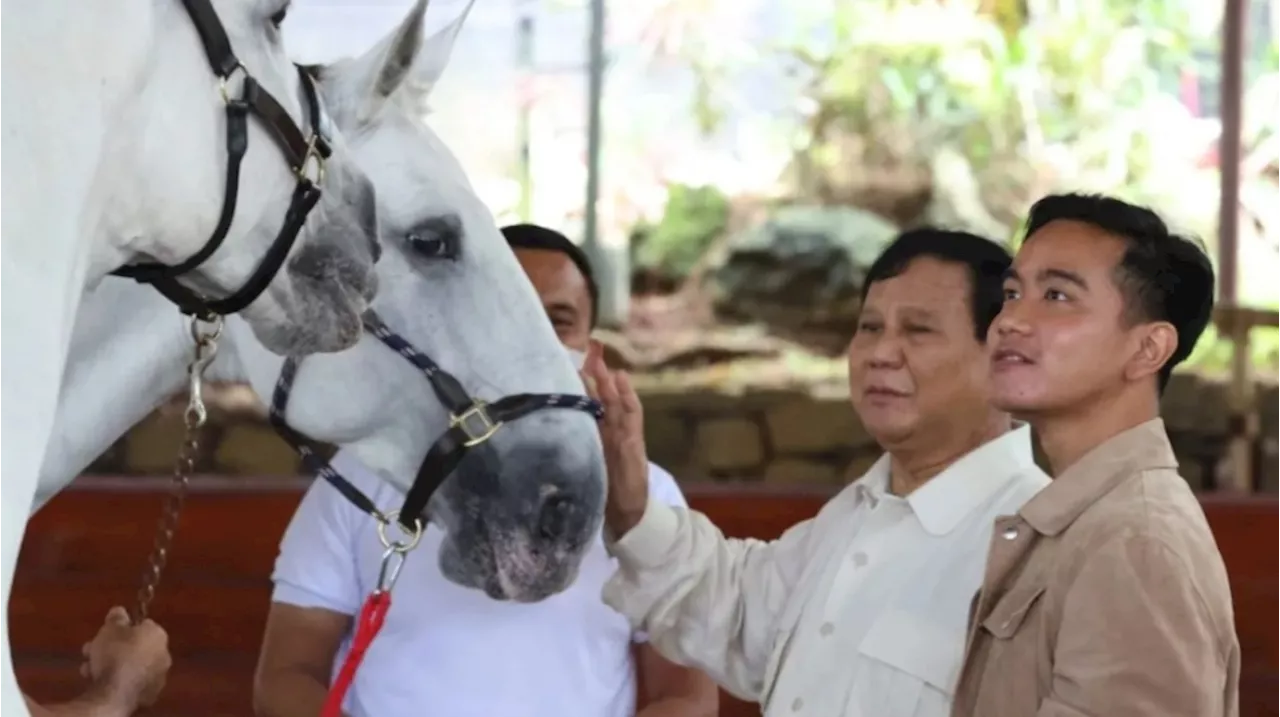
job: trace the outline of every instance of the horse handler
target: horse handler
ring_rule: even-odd
[[[440,529],[431,525],[401,573],[384,627],[370,645],[341,702],[345,717],[417,717],[422,714],[455,717],[715,717],[719,692],[706,674],[666,660],[647,644],[647,637],[601,601],[601,589],[614,568],[601,535],[585,557],[576,581],[565,591],[534,604],[499,602],[449,582],[439,568]],[[331,688],[341,683],[341,667],[354,651],[362,600],[378,583],[382,555],[375,524],[323,481],[316,481],[302,500],[284,536],[273,575],[275,585],[254,686],[255,713],[260,717],[315,717],[322,713]],[[550,323],[569,353],[581,367],[596,319],[599,292],[585,254],[564,235],[545,227],[520,223],[501,230],[541,300]],[[341,450],[330,463],[377,503],[400,499],[396,491]],[[646,464],[646,495],[662,505],[686,505],[675,479],[658,466]]]
[[[42,706],[23,695],[32,717],[127,717],[139,709],[154,704],[164,686],[171,663],[166,631],[150,619],[133,626],[125,609],[118,606],[109,611],[102,626],[92,641],[85,644],[82,650],[85,660],[81,667],[81,674],[91,680],[91,684],[81,696],[71,701],[55,705]]]

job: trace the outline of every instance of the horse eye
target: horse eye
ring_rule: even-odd
[[[461,225],[456,215],[446,215],[432,218],[420,223],[407,233],[405,239],[410,248],[421,257],[432,259],[456,259],[460,251],[461,235]]]
[[[435,234],[428,235],[419,233],[409,233],[406,238],[409,245],[417,254],[426,258],[440,259],[453,258],[455,252],[447,235]]]
[[[444,251],[444,241],[439,237],[425,237],[416,233],[410,233],[407,237],[407,241],[416,252],[425,256],[438,256]]]
[[[269,19],[272,25],[277,29],[279,29],[285,20],[287,15],[288,8],[288,4],[286,4],[273,14]]]

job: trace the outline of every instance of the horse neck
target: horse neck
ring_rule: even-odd
[[[5,456],[3,469],[6,501],[5,522],[27,513],[45,452],[54,434],[59,392],[77,314],[86,284],[91,282],[91,256],[103,204],[93,185],[111,114],[130,90],[130,79],[144,66],[149,43],[139,41],[139,33],[152,37],[153,0],[89,3],[49,0],[6,6],[10,26],[22,31],[5,33],[2,49],[3,83],[8,106],[22,110],[3,112],[0,129],[8,149],[2,167],[5,207],[0,223],[3,245],[0,262],[5,332],[23,339],[4,345],[3,393],[7,410],[4,414]],[[3,568],[6,600],[11,566],[7,558]]]
[[[43,419],[53,415],[54,391],[61,376],[82,294],[101,274],[93,255],[95,246],[104,240],[97,232],[105,203],[94,182],[114,110],[127,100],[132,81],[145,66],[150,43],[138,37],[154,37],[154,0],[124,0],[102,3],[44,0],[5,7],[11,26],[22,31],[6,33],[3,45],[3,86],[9,106],[23,110],[3,112],[3,135],[7,149],[2,171],[6,212],[2,212],[4,304],[24,308],[4,314],[5,331],[24,338],[20,356],[5,355],[5,375],[28,385],[15,390],[13,399],[28,407],[25,419],[33,428],[13,434],[14,442],[43,447]]]
[[[113,120],[128,106],[151,57],[159,19],[156,0],[123,0],[107,3],[84,3],[67,0],[43,0],[37,3],[17,3],[10,11],[12,27],[22,27],[22,33],[7,33],[3,51],[5,91],[14,107],[26,107],[29,111],[4,113],[4,136],[10,148],[4,166],[6,203],[14,209],[4,213],[6,251],[15,241],[28,242],[39,247],[39,257],[46,261],[43,272],[59,267],[77,288],[94,283],[111,267],[92,255],[107,239],[100,230],[106,192],[98,180],[102,157],[110,137],[128,128],[113,128]],[[10,218],[21,224],[24,231],[10,233]],[[80,297],[71,297],[73,307]]]
[[[192,356],[193,346],[186,321],[158,292],[128,280],[112,278],[85,295],[76,320],[69,361],[63,377],[54,429],[44,454],[37,491],[37,507],[72,480],[128,430],[185,387],[186,367]]]

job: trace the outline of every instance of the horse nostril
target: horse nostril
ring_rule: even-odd
[[[538,521],[538,531],[541,538],[554,539],[562,535],[566,532],[575,511],[574,501],[569,497],[558,493],[545,497],[541,506]]]

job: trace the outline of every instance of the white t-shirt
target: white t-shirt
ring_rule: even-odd
[[[627,717],[634,713],[636,688],[631,646],[644,635],[632,632],[626,619],[602,603],[601,593],[617,562],[606,553],[601,537],[585,558],[577,581],[565,591],[533,605],[493,601],[482,593],[452,584],[441,575],[437,561],[442,532],[429,526],[418,548],[409,554],[392,593],[392,603],[383,628],[366,654],[343,705],[350,717]],[[316,480],[305,494],[283,538],[274,573],[273,601],[355,615],[376,583],[382,550],[374,520],[354,507],[324,480]],[[333,460],[334,467],[379,506],[395,507],[403,496],[341,451]],[[671,474],[650,463],[650,497],[674,506],[687,505]],[[349,650],[349,636],[335,658],[334,675]]]

